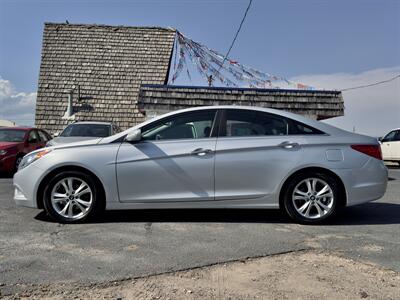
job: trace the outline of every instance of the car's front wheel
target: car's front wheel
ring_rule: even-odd
[[[97,215],[101,212],[102,204],[101,194],[98,186],[94,180],[88,175],[86,173],[74,171],[66,171],[58,174],[47,183],[44,194],[44,207],[46,211],[52,218],[61,223],[75,223],[84,221]]]
[[[306,172],[295,176],[287,183],[283,198],[285,209],[289,215],[295,220],[301,223],[308,224],[312,224],[321,222],[325,220],[336,212],[338,202],[340,195],[340,188],[335,178],[332,177],[323,173],[310,173]]]

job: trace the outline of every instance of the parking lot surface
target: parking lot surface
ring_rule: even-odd
[[[308,249],[335,251],[354,259],[370,261],[398,272],[400,271],[400,169],[392,166],[389,173],[390,179],[386,195],[378,201],[358,206],[343,209],[330,223],[318,226],[308,226],[295,224],[287,217],[278,211],[270,210],[170,210],[120,211],[106,212],[101,221],[95,223],[72,225],[62,225],[52,222],[42,211],[16,207],[12,199],[13,193],[12,178],[0,178],[0,284],[5,288],[13,289],[16,284],[31,284],[61,282],[101,282],[181,270],[251,257],[257,257]]]

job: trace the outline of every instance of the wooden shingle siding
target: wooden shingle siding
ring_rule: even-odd
[[[125,129],[143,120],[143,116],[137,108],[138,95],[141,84],[166,84],[170,59],[172,53],[175,34],[175,30],[153,27],[135,27],[46,23],[44,30],[42,56],[40,69],[35,121],[36,126],[47,130],[52,133],[61,130],[69,121],[62,118],[67,108],[68,91],[74,86],[79,86],[81,100],[77,101],[77,88],[74,94],[74,108],[75,120],[111,121]]]
[[[266,89],[224,88],[192,87],[187,87],[160,85],[142,85],[140,90],[139,101],[139,108],[143,111],[163,112],[196,106],[223,105],[240,105],[265,107],[284,110],[311,117],[318,119],[323,119],[340,116],[344,116],[344,104],[341,92],[337,91],[279,90]]]

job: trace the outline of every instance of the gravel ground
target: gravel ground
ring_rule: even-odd
[[[25,287],[18,295],[5,296],[5,299],[25,298],[30,299],[174,299],[306,299],[400,299],[400,274],[374,265],[354,261],[337,255],[312,251],[308,252],[302,251],[262,258],[252,259],[177,272],[102,284],[88,285],[76,284],[61,284],[43,285],[36,287]]]

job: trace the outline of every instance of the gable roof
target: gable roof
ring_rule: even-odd
[[[136,105],[141,84],[166,84],[170,62],[176,30],[156,27],[137,27],[75,24],[45,23],[43,39],[42,57],[40,69],[35,121],[36,126],[52,132],[60,130],[71,121],[62,118],[67,108],[68,91],[75,87],[73,99],[75,120],[90,120],[114,122],[122,128],[127,128],[143,120],[143,116],[138,110]]]

